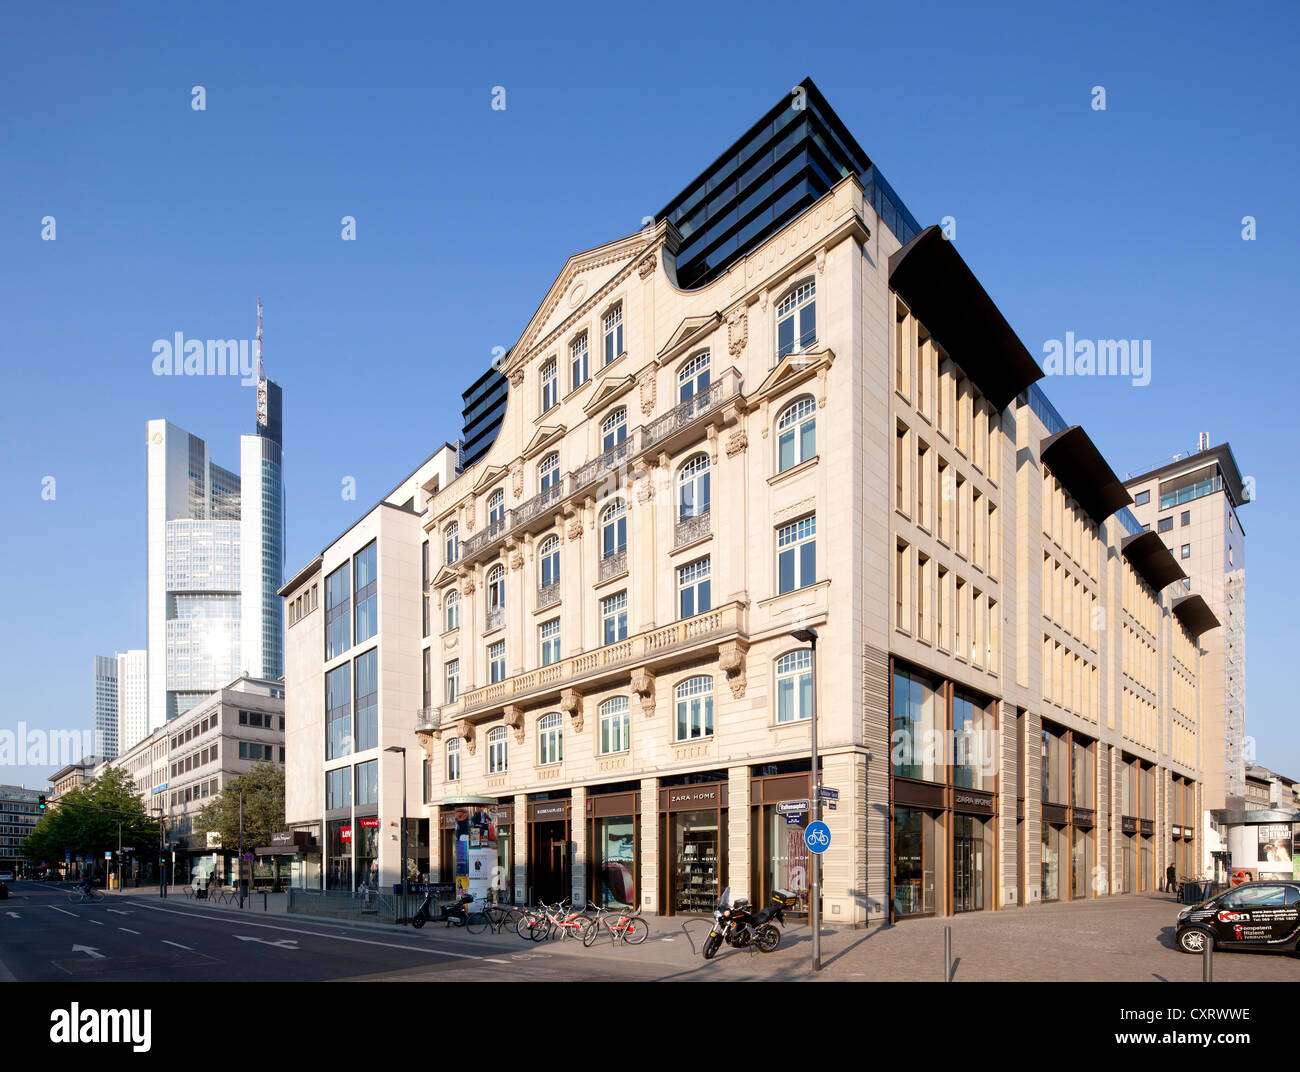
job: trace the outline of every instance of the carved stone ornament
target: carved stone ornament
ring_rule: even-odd
[[[638,264],[638,271],[639,277],[643,280],[647,279],[656,270],[657,264],[656,254],[652,251]]]
[[[746,451],[748,444],[747,432],[741,428],[733,431],[728,435],[726,442],[726,453],[728,457],[733,457]]]
[[[516,501],[521,498],[523,489],[523,467],[521,462],[516,462],[511,465],[512,488],[513,497]]]
[[[824,246],[816,252],[816,270],[819,275],[824,273],[826,258],[826,250]]]
[[[517,388],[522,385],[525,375],[524,367],[520,367],[510,374],[510,380],[511,386]]]
[[[523,708],[517,705],[507,705],[503,709],[505,725],[513,729],[516,743],[522,745],[524,741],[525,727]]]
[[[639,382],[640,390],[640,404],[643,416],[647,417],[654,411],[656,400],[656,377],[653,370],[649,370],[642,375]]]
[[[475,526],[475,495],[472,493],[467,496],[463,507],[461,523],[466,532],[472,533]]]
[[[748,646],[745,642],[736,640],[721,644],[719,650],[719,666],[725,674],[734,697],[738,699],[744,696],[746,686],[745,665]]]
[[[747,314],[745,310],[740,310],[729,319],[728,326],[729,341],[728,346],[730,355],[734,358],[739,357],[743,351],[747,342]]]
[[[641,476],[635,483],[636,493],[635,497],[638,504],[644,504],[650,501],[654,495],[654,482],[650,474],[646,473]]]
[[[583,533],[583,522],[581,517],[576,517],[569,522],[567,529],[567,539],[571,541],[580,537]]]
[[[417,741],[424,753],[427,760],[431,762],[435,761],[435,753],[437,748],[436,735],[427,733],[417,735]]]
[[[575,733],[581,733],[584,719],[582,707],[582,695],[576,689],[564,689],[561,695],[560,704],[561,711],[569,716]]]
[[[462,596],[467,598],[473,595],[475,588],[475,583],[473,575],[467,575],[463,580],[461,586],[461,592]]]
[[[642,668],[632,672],[630,690],[639,697],[644,717],[652,717],[655,709],[655,672],[647,668]]]
[[[476,743],[477,737],[475,724],[467,722],[462,722],[456,729],[456,736],[461,738],[469,755],[473,756],[476,752]]]
[[[524,557],[522,551],[518,550],[514,550],[510,555],[509,562],[509,566],[512,571],[516,571],[522,568],[524,563]]]

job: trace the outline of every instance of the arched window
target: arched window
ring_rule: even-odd
[[[609,558],[626,550],[627,538],[626,503],[620,498],[604,510],[601,516],[601,558]]]
[[[497,564],[489,571],[487,579],[488,605],[489,610],[503,609],[505,605],[505,569],[501,564]]]
[[[710,495],[710,460],[708,454],[700,453],[689,459],[678,471],[677,484],[678,522],[709,513],[711,500]]]
[[[707,350],[691,357],[681,368],[678,373],[679,391],[679,401],[684,401],[708,387],[710,382],[710,354]]]
[[[488,523],[489,527],[504,520],[504,501],[505,495],[503,489],[498,489],[488,498]]]
[[[454,738],[448,741],[446,748],[446,780],[451,782],[460,781],[460,738]]]
[[[809,649],[801,649],[789,653],[776,660],[777,723],[787,723],[811,718],[812,687],[811,654]]]
[[[815,315],[815,283],[811,278],[796,285],[781,299],[776,308],[778,345],[778,361],[791,353],[800,353],[810,348],[817,338]]]
[[[675,727],[675,741],[685,741],[713,736],[713,682],[710,676],[696,676],[688,679],[677,685],[674,692],[676,712]]]
[[[458,543],[458,523],[453,521],[444,528],[445,555],[445,564],[450,565],[457,561],[459,552]]]
[[[551,358],[542,366],[540,379],[541,385],[541,412],[545,413],[558,403],[558,388],[557,365],[555,358]]]
[[[601,424],[602,440],[602,451],[609,451],[624,441],[627,434],[626,423],[627,417],[626,408],[620,407],[609,414]]]
[[[459,592],[453,587],[447,594],[444,601],[445,623],[445,631],[456,630],[459,626]]]
[[[558,453],[551,453],[540,462],[538,468],[539,490],[543,492],[558,484],[560,475]]]
[[[630,734],[629,701],[627,697],[620,696],[611,698],[600,705],[599,711],[600,733],[600,754],[604,755],[628,751],[630,747]]]
[[[563,758],[563,737],[562,716],[558,712],[545,715],[538,721],[539,739],[539,765],[558,764]]]
[[[496,727],[487,733],[488,755],[488,774],[506,773],[508,769],[508,740],[507,730],[503,727]]]
[[[796,400],[784,409],[779,416],[777,423],[778,472],[783,472],[815,456],[816,452],[815,417],[815,402],[809,395]]]
[[[540,567],[539,587],[546,588],[560,581],[560,542],[558,536],[552,534],[544,539],[539,547]]]

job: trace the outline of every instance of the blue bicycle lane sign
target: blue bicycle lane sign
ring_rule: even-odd
[[[818,854],[825,852],[829,847],[831,840],[830,830],[824,822],[814,821],[806,828],[804,838],[807,848],[812,852]]]

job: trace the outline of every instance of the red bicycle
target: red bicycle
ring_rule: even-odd
[[[621,909],[616,911],[593,904],[588,907],[594,908],[597,914],[590,928],[582,935],[584,946],[589,947],[593,944],[602,928],[610,934],[611,942],[621,940],[632,945],[642,944],[649,936],[649,924],[641,917],[639,908],[634,912]]]
[[[526,914],[517,926],[517,933],[534,941],[540,941],[558,934],[562,940],[571,936],[585,940],[586,936],[595,927],[595,921],[581,910],[572,909],[566,899],[553,906],[539,905],[535,915]]]

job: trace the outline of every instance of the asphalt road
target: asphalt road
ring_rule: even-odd
[[[68,889],[26,881],[12,884],[10,898],[0,902],[0,981],[123,981],[164,979],[170,981],[292,981],[382,978],[399,979],[437,978],[454,969],[456,978],[509,979],[546,978],[542,959],[510,959],[521,951],[479,942],[463,934],[442,942],[428,932],[418,936],[404,929],[388,933],[275,917],[256,917],[198,908],[177,899],[172,903],[110,896],[87,905],[69,904]]]

